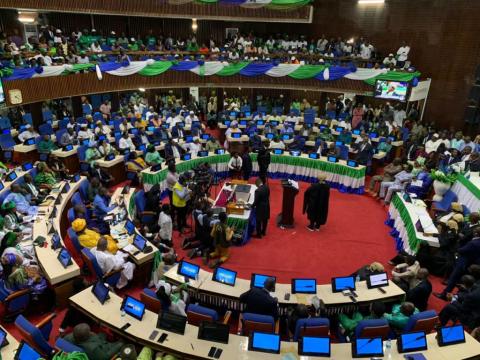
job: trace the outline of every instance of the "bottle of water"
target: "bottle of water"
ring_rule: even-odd
[[[391,341],[389,338],[385,343],[385,348],[384,355],[386,359],[390,359],[392,358],[391,353]]]

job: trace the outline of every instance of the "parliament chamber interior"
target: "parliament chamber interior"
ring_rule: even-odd
[[[480,21],[480,2],[468,0],[95,0],[0,0],[0,360],[171,360],[190,359],[261,360],[355,359],[480,359]]]

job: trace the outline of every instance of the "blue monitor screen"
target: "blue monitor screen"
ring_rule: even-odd
[[[315,294],[316,292],[316,280],[314,279],[293,279],[292,282],[292,293],[300,293]]]
[[[342,127],[336,127],[335,131],[336,129],[336,132],[341,132],[345,129]]]
[[[156,129],[155,128],[154,126],[148,126],[147,129],[147,131],[152,132]]]
[[[229,120],[225,120],[224,123],[227,127],[229,127],[231,123],[231,121]]]
[[[241,138],[242,134],[238,132],[234,133],[232,133],[232,138],[239,139],[237,138]]]
[[[133,243],[134,246],[141,251],[143,251],[146,245],[146,239],[141,236],[137,234],[134,238]]]
[[[205,140],[209,140],[210,136],[209,134],[202,134],[201,137],[201,139]]]
[[[142,144],[138,146],[137,150],[141,151],[145,151],[146,149],[146,145],[144,144]]]
[[[244,115],[246,117],[250,117],[251,116],[251,112],[247,111],[249,112],[245,112]]]
[[[2,132],[3,134],[7,134],[6,135],[11,133],[11,130],[9,129],[3,129]]]
[[[281,149],[274,149],[273,153],[276,155],[280,155],[283,154],[283,150]]]
[[[336,163],[337,162],[337,158],[334,156],[328,156],[327,159],[330,163],[331,162]]]
[[[134,135],[137,135],[138,133],[138,129],[134,128],[132,128],[131,130],[130,128],[130,133]]]
[[[288,134],[283,134],[282,136],[282,140],[288,140],[292,137]]]
[[[215,271],[213,275],[213,280],[217,282],[223,283],[232,286],[236,285],[235,284],[237,273],[235,271],[219,267],[215,270]]]
[[[301,152],[299,151],[294,150],[290,151],[291,156],[300,156]]]
[[[98,137],[98,141],[101,141],[106,140],[106,136],[105,135],[101,135],[99,136]]]
[[[358,163],[354,160],[348,160],[347,163],[348,166],[353,167],[357,167],[358,165]]]
[[[12,172],[7,175],[7,179],[8,181],[12,181],[16,179],[17,178],[17,174],[14,172]]]
[[[67,144],[64,149],[66,151],[74,150],[73,149],[73,145],[71,144]]]
[[[182,160],[187,161],[191,159],[191,154],[187,153],[182,156]]]
[[[377,133],[373,133],[373,132],[369,134],[369,137],[372,139],[374,139],[378,137],[378,134]]]
[[[125,229],[129,235],[132,235],[135,231],[135,226],[133,222],[129,220],[127,220],[125,224]]]
[[[400,342],[399,347],[400,345],[399,352],[406,352],[413,351],[422,350],[427,348],[427,342],[426,337],[424,332],[420,331],[420,332],[405,333],[400,335]]]
[[[31,139],[27,139],[25,142],[25,145],[34,145],[35,143],[35,139],[33,138],[29,138]]]
[[[66,268],[67,267],[71,264],[71,256],[67,249],[63,248],[62,248],[58,256],[58,259],[62,265]]]
[[[193,136],[189,135],[188,134],[185,138],[185,140],[188,144],[189,143],[193,142]]]
[[[359,356],[383,356],[383,346],[382,337],[376,338],[357,338],[355,342],[354,341],[354,346],[355,354]]]
[[[240,120],[239,123],[239,125],[246,126],[247,124],[247,120]]]
[[[309,156],[310,159],[317,159],[319,158],[319,154],[317,153],[310,153]]]
[[[25,342],[22,342],[15,356],[17,360],[37,360],[43,357]]]
[[[230,115],[229,113],[230,117],[236,117],[236,112],[232,111],[234,112],[230,112]]]
[[[261,125],[259,126],[264,125],[264,120],[257,120],[257,125]]]
[[[195,279],[198,275],[200,268],[199,266],[188,262],[182,261],[181,261],[178,266],[178,274],[193,279]]]
[[[140,301],[132,297],[128,296],[127,295],[122,304],[121,309],[122,310],[126,313],[140,320],[142,319],[145,311],[145,305]]]
[[[465,342],[465,338],[464,329],[462,325],[455,325],[457,326],[446,327],[442,327],[440,331],[441,339],[441,345],[449,345],[458,343]]]
[[[274,134],[272,133],[268,133],[265,135],[267,139],[272,140],[274,138]]]
[[[250,342],[250,349],[252,350],[268,352],[274,353],[278,353],[280,350],[280,335],[274,334],[257,332],[253,332]]]
[[[343,144],[343,142],[341,141],[336,141],[335,144],[337,146],[342,146]]]
[[[259,274],[252,274],[251,281],[251,287],[263,288],[264,286],[264,284],[267,278],[273,278],[276,283],[276,277],[274,276]]]
[[[355,288],[355,279],[352,275],[347,277],[342,277],[332,278],[332,286],[333,292],[340,292],[344,290],[356,289]]]
[[[353,134],[356,135],[360,135],[361,131],[357,129],[355,129],[354,131],[353,129]]]
[[[225,154],[225,149],[216,149],[215,152],[217,155],[221,155]]]
[[[324,125],[320,125],[319,127],[320,131],[322,131],[326,129],[328,127]]]
[[[204,150],[206,151],[199,151],[197,154],[198,157],[204,157],[208,156],[208,151]]]
[[[314,337],[304,336],[301,341],[301,346],[299,349],[299,354],[303,355],[322,356],[330,356],[330,338],[326,337]]]
[[[92,289],[92,291],[95,296],[100,302],[102,304],[106,303],[105,302],[109,297],[109,288],[102,282],[104,281],[97,281],[94,285]]]
[[[28,162],[26,164],[25,162],[22,166],[23,171],[27,171],[33,168],[33,167],[32,163]]]
[[[270,124],[275,127],[279,125],[279,122],[277,120],[273,120],[269,122],[271,123]]]
[[[1,181],[0,183],[0,190],[3,190],[4,189],[4,185]]]

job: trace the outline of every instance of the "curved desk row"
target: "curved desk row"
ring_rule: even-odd
[[[212,346],[222,349],[221,359],[231,360],[236,359],[246,360],[293,359],[309,360],[317,357],[299,356],[296,342],[281,342],[280,354],[270,354],[258,352],[248,351],[248,337],[230,334],[228,344],[221,344],[198,339],[198,327],[187,324],[184,335],[177,334],[162,330],[156,328],[158,315],[146,309],[143,319],[140,321],[128,315],[121,316],[120,307],[123,299],[117,295],[110,293],[110,299],[102,305],[95,297],[89,288],[69,298],[72,306],[134,343],[144,345],[159,351],[165,351],[185,359],[209,359],[208,354]],[[480,353],[480,344],[466,333],[466,343],[444,347],[439,347],[435,339],[435,334],[429,334],[427,338],[428,350],[420,352],[428,359],[442,360],[465,359],[474,357]],[[347,343],[340,343],[331,345],[331,359],[352,359],[351,344]],[[397,352],[395,339],[392,343],[391,360],[404,360],[404,355]],[[168,333],[167,339],[160,345],[157,341],[162,333]],[[153,340],[149,339],[150,335],[155,329],[159,332]],[[131,325],[125,330],[121,329],[127,322]]]
[[[215,306],[223,306],[231,310],[241,311],[242,307],[239,300],[241,294],[242,294],[250,289],[250,280],[248,280],[237,277],[235,286],[231,286],[213,281],[211,272],[200,269],[198,280],[190,280],[188,284],[190,295],[203,303]],[[330,284],[326,285],[317,285],[317,290],[316,294],[292,294],[291,293],[291,284],[276,283],[275,290],[272,296],[277,297],[280,307],[280,312],[285,314],[288,307],[298,304],[304,304],[308,305],[312,303],[312,299],[315,295],[325,305],[326,311],[329,314],[344,312],[355,308],[359,305],[353,303],[348,296],[345,296],[341,293],[333,293]],[[357,302],[362,303],[377,301],[394,302],[400,301],[405,295],[404,291],[391,281],[387,287],[384,287],[385,293],[383,293],[377,289],[368,289],[365,280],[356,284]],[[163,275],[170,282],[176,284],[184,283],[184,277],[177,274],[178,265],[176,265]],[[285,294],[291,294],[289,301],[285,299]]]
[[[3,328],[1,329],[6,332],[6,340],[8,341],[8,345],[5,346],[0,349],[1,359],[10,360],[8,359],[13,359],[15,358],[15,354],[20,344],[19,343],[14,336],[9,333]]]
[[[310,159],[305,153],[297,157],[286,154],[280,155],[276,155],[272,154],[268,175],[272,178],[287,178],[295,180],[311,182],[315,180],[320,174],[325,174],[329,183],[332,187],[337,188],[341,191],[357,193],[363,193],[365,181],[365,175],[366,167],[360,165],[356,168],[347,166],[346,162],[342,160],[336,163],[329,162],[323,157],[319,159]],[[228,162],[230,159],[230,154],[218,155],[212,153],[205,157],[194,157],[190,160],[177,162],[176,167],[178,173],[188,171],[205,162],[209,163],[218,177],[224,177],[228,176]],[[166,185],[165,181],[168,170],[164,169],[154,172],[149,169],[142,171],[142,178],[145,188],[148,189],[155,184],[159,184],[162,191],[166,189]],[[251,152],[250,156],[252,160],[254,173],[258,173],[257,154]]]

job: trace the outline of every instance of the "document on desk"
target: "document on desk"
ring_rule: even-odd
[[[438,231],[432,220],[428,214],[423,214],[419,216],[419,220],[423,229],[423,232],[426,234],[434,234],[438,233]]]

